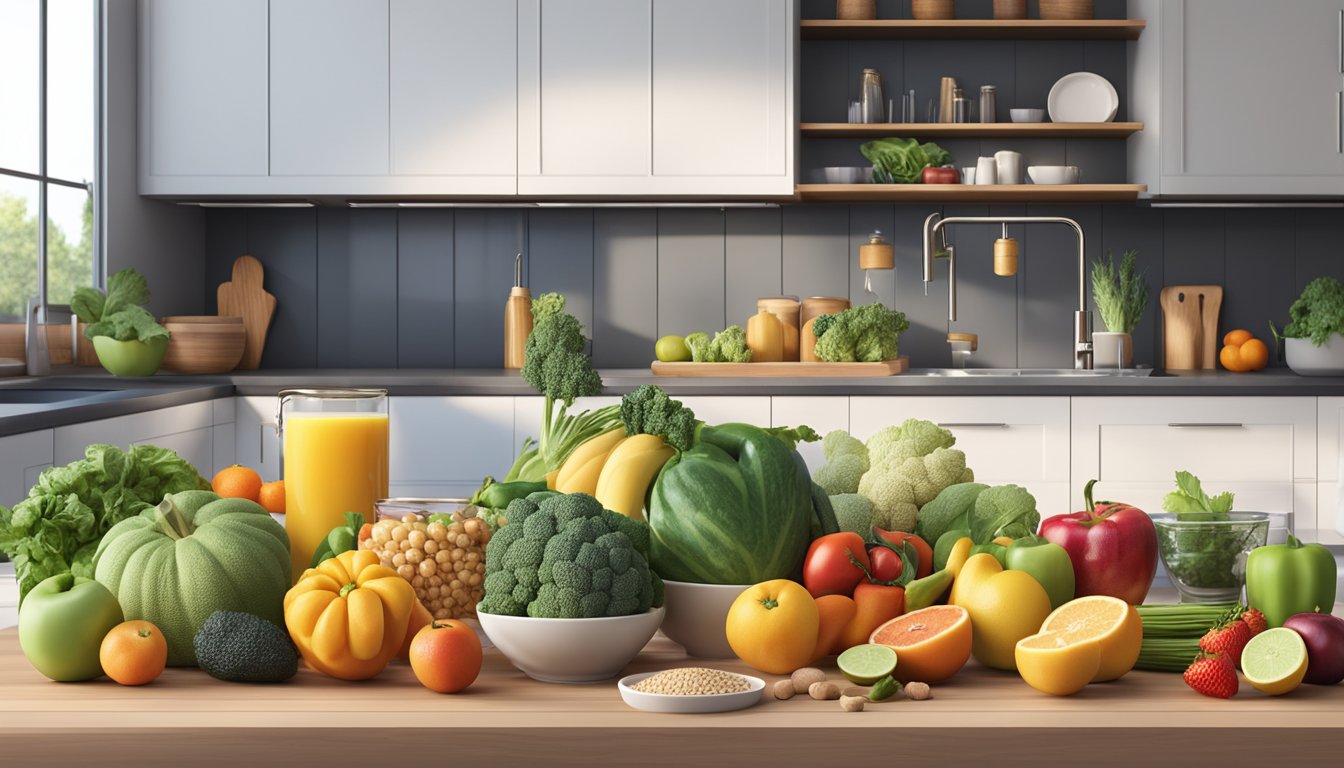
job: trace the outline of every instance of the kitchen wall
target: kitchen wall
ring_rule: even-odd
[[[993,276],[991,253],[996,227],[963,227],[950,233],[958,249],[959,320],[948,323],[945,264],[925,297],[919,257],[920,226],[937,205],[804,205],[767,209],[506,209],[354,210],[346,208],[212,210],[206,213],[205,308],[215,309],[214,286],[229,278],[231,261],[243,252],[257,255],[267,268],[266,287],[279,301],[262,365],[267,368],[418,367],[498,368],[502,360],[502,308],[513,278],[513,253],[526,250],[525,276],[534,293],[555,289],[569,296],[571,311],[592,330],[594,359],[600,367],[645,367],[657,337],[745,322],[758,295],[846,295],[856,302],[868,301],[856,251],[872,229],[880,228],[897,248],[895,272],[874,272],[877,295],[907,314],[913,326],[901,342],[916,367],[948,366],[947,331],[978,332],[980,341],[973,365],[997,367],[1071,367],[1071,319],[1077,292],[1076,244],[1067,228],[1040,225],[1009,228],[1021,243],[1021,269],[1016,277]],[[1268,339],[1267,319],[1281,324],[1294,297],[1311,278],[1328,274],[1344,279],[1344,209],[1165,209],[1129,206],[947,206],[944,215],[1059,214],[1074,217],[1084,226],[1088,259],[1136,248],[1154,291],[1135,341],[1137,362],[1160,366],[1160,316],[1156,291],[1167,284],[1220,284],[1226,288],[1220,328],[1246,327]]]

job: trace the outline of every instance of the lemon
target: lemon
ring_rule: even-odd
[[[1252,637],[1242,652],[1241,663],[1243,674],[1253,687],[1269,695],[1282,695],[1296,689],[1304,679],[1308,664],[1307,648],[1301,636],[1285,626],[1266,630]]]
[[[1017,670],[1024,681],[1036,689],[1049,694],[1063,696],[1078,693],[1096,677],[1102,665],[1102,644],[1098,640],[1075,638],[1064,632],[1046,632],[1024,638],[1016,644],[1014,651]]]
[[[858,685],[871,685],[892,674],[897,666],[897,655],[893,649],[885,645],[871,644],[862,644],[847,649],[837,657],[837,665],[841,672],[852,682]]]
[[[1070,641],[1097,640],[1101,647],[1101,665],[1093,682],[1114,680],[1129,672],[1137,661],[1143,637],[1142,621],[1136,609],[1124,601],[1110,596],[1092,595],[1077,598],[1062,605],[1050,614],[1041,625],[1040,633],[1059,633]]]
[[[686,362],[692,360],[691,352],[685,342],[684,336],[667,335],[658,339],[655,346],[655,354],[658,361],[665,362]]]

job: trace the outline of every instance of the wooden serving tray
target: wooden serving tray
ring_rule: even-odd
[[[904,355],[895,360],[873,363],[790,362],[740,363],[652,362],[651,372],[656,376],[687,377],[881,377],[897,375],[910,369],[908,357]]]

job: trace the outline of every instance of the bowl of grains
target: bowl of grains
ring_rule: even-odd
[[[660,671],[627,676],[618,682],[618,688],[623,699],[629,706],[646,711],[669,713],[706,713],[739,710],[755,705],[762,697],[765,685],[762,679],[711,668],[699,667],[680,667]]]
[[[485,547],[493,531],[487,520],[475,517],[474,508],[463,508],[455,505],[456,500],[410,499],[384,499],[377,502],[379,520],[371,526],[370,535],[358,543],[359,548],[375,552],[383,565],[390,567],[412,584],[417,597],[435,619],[462,619],[475,618],[477,604],[482,597],[485,565]]]

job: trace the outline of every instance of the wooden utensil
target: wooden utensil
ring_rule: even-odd
[[[243,255],[234,262],[231,281],[221,284],[217,290],[218,315],[242,317],[246,333],[246,342],[242,359],[236,367],[241,370],[253,370],[259,367],[268,329],[276,308],[276,298],[263,289],[264,270],[260,261],[253,256]]]
[[[528,288],[522,285],[521,253],[517,253],[515,264],[515,283],[506,302],[504,326],[504,369],[520,369],[524,366],[526,342],[533,328],[533,317],[531,311],[532,298]]]
[[[1164,287],[1159,295],[1164,321],[1164,365],[1167,370],[1212,370],[1216,368],[1218,335],[1217,328],[1223,293],[1222,286],[1204,285],[1179,285]]]

